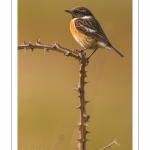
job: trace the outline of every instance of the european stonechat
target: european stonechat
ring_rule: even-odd
[[[70,10],[64,10],[67,12],[71,14],[72,15],[72,19],[70,23],[70,30],[72,34],[75,39],[79,44],[81,46],[85,49],[82,50],[90,49],[94,50],[91,54],[87,59],[89,59],[95,52],[98,48],[103,48],[113,50],[119,55],[123,58],[124,56],[110,44],[110,43],[102,28],[99,23],[95,18],[91,12],[91,11],[84,7],[82,7],[78,6]]]

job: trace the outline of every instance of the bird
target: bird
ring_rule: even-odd
[[[71,21],[70,22],[70,30],[74,38],[77,42],[83,49],[82,51],[89,49],[93,50],[93,52],[87,57],[87,61],[99,48],[109,49],[115,51],[122,59],[124,56],[124,55],[120,53],[117,49],[112,46],[102,28],[100,24],[96,19],[92,13],[88,8],[80,6],[76,6],[78,7],[75,7],[70,10],[65,10],[65,12],[70,13],[72,17]]]

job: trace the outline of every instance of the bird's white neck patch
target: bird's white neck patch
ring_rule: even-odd
[[[91,16],[83,16],[85,17],[80,17],[82,18],[78,17],[73,19],[73,20],[80,19],[89,19],[93,17]]]
[[[89,19],[93,17],[91,16],[85,16],[80,19]]]

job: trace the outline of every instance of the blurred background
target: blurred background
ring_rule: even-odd
[[[90,62],[86,69],[88,70],[86,81],[89,81],[85,88],[86,92],[86,100],[90,100],[91,102],[87,104],[87,114],[91,116],[90,121],[88,125],[87,130],[92,132],[86,136],[90,140],[87,144],[87,149],[97,150],[109,144],[116,138],[118,142],[121,146],[113,145],[110,150],[132,150],[132,0],[90,0],[86,1],[76,0],[77,1],[69,0],[57,0],[53,1],[49,0],[39,0],[35,1],[27,0],[18,0],[18,44],[22,44],[24,40],[30,42],[34,43],[40,38],[42,43],[46,44],[50,44],[56,41],[62,46],[71,49],[82,49],[73,38],[70,32],[69,25],[71,19],[71,15],[63,11],[78,6],[88,7],[100,23],[107,36],[114,47],[124,54],[125,58],[121,59],[115,52],[108,50],[100,49],[91,57]],[[52,51],[48,53],[44,53],[44,50],[35,49],[33,53],[28,49],[26,54],[23,50],[19,50],[18,53],[18,150],[34,150],[32,149],[41,150],[74,150],[78,149],[75,141],[78,137],[78,128],[76,128],[79,118],[79,111],[75,107],[79,104],[78,93],[72,89],[75,88],[78,81],[78,77],[79,65],[78,61],[71,57],[67,57],[60,53]],[[87,56],[93,51],[87,50]]]

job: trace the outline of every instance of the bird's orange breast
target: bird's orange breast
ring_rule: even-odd
[[[73,36],[78,43],[80,45],[84,48],[88,48],[91,49],[96,48],[94,47],[98,45],[97,44],[96,40],[92,39],[94,38],[89,37],[82,33],[77,30],[75,24],[75,19],[72,19],[70,23],[70,30]]]
[[[70,23],[70,30],[73,36],[78,43],[83,47],[85,47],[84,44],[84,43],[86,36],[77,30],[75,26],[75,21],[74,23],[75,19],[72,19]]]

